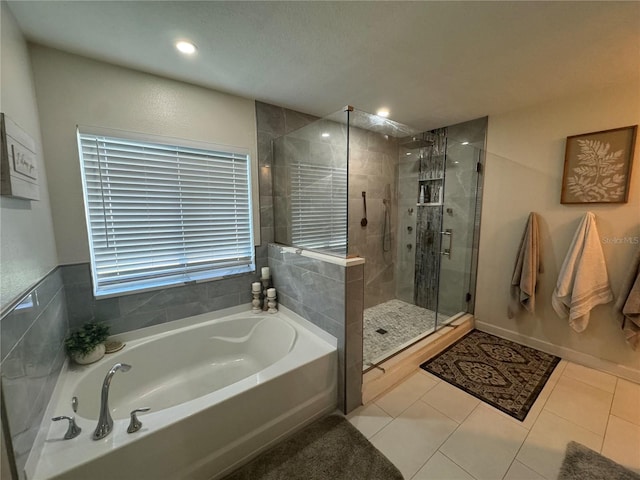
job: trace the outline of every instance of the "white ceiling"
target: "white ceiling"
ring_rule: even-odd
[[[283,2],[97,1],[9,1],[9,5],[25,35],[34,42],[129,67],[322,116],[349,104],[370,112],[383,105],[389,108],[393,119],[421,129],[439,127],[633,79],[640,77],[640,2]],[[200,48],[194,58],[183,57],[172,45],[179,38],[189,38]]]

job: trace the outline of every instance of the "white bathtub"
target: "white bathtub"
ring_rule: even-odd
[[[276,314],[251,314],[247,305],[198,316],[117,336],[128,345],[121,351],[107,356],[95,364],[86,367],[70,366],[61,374],[48,411],[50,415],[72,415],[71,398],[75,395],[79,401],[76,419],[82,430],[80,437],[65,441],[66,422],[47,423],[48,417],[43,422],[41,448],[36,448],[27,465],[27,478],[93,479],[204,479],[219,478],[290,431],[336,408],[337,353],[334,339],[285,308]],[[114,427],[110,435],[98,442],[91,439],[98,418],[101,385],[108,370],[119,361],[133,366],[129,372],[117,372],[111,382],[109,401]],[[144,427],[138,433],[126,434],[130,411],[141,407],[152,407],[149,413],[138,415]]]

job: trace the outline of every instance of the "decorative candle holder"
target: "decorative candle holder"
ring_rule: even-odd
[[[278,312],[277,307],[277,300],[276,302],[277,297],[273,296],[275,297],[268,297],[266,302],[264,303],[268,303],[268,313],[269,313],[273,314]]]
[[[270,283],[271,279],[269,278],[261,278],[260,281],[262,282],[263,290],[262,289],[263,301],[262,310],[266,311],[268,310],[267,299],[267,292],[270,286]]]
[[[262,311],[260,297],[261,293],[259,291],[257,292],[252,292],[253,297],[252,304],[252,313],[256,314],[261,312]]]

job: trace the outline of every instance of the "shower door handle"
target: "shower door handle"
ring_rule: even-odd
[[[448,256],[450,260],[451,256],[452,250],[452,229],[444,229],[446,230],[440,232],[441,236],[448,236],[449,238],[449,248],[445,248],[439,253],[444,256]],[[441,237],[441,241],[442,243],[442,239]]]

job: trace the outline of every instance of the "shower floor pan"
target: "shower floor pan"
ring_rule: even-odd
[[[363,370],[367,370],[375,365],[435,331],[436,321],[436,315],[434,311],[410,304],[400,300],[394,299],[364,310],[363,335]],[[447,325],[454,318],[439,313],[438,318],[438,326]]]

